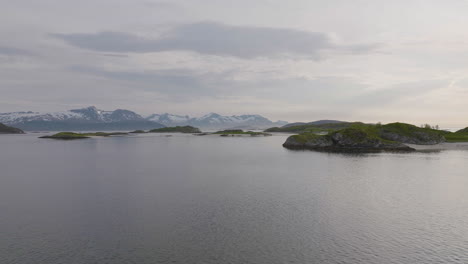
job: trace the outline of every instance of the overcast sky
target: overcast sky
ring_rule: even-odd
[[[468,0],[293,0],[289,1],[279,0],[174,0],[168,1],[146,0],[18,0],[12,1],[2,0],[0,6],[0,112],[28,110],[37,111],[56,111],[93,105],[107,110],[126,108],[144,115],[167,112],[177,114],[200,115],[209,112],[224,114],[260,114],[274,120],[309,121],[320,119],[360,120],[370,122],[404,121],[417,124],[428,123],[449,127],[468,127]]]

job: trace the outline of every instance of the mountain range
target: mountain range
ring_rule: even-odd
[[[168,126],[183,126],[187,125],[207,129],[262,129],[274,126],[282,126],[288,123],[284,121],[273,122],[263,116],[257,115],[242,115],[224,116],[214,113],[210,113],[200,117],[191,117],[187,115],[175,115],[166,113],[164,114],[155,114],[151,115],[146,119]]]
[[[91,105],[90,107],[59,112],[48,112],[44,113],[28,111],[24,112],[20,112],[0,113],[0,123],[19,128],[28,131],[61,131],[65,130],[72,131],[115,130],[132,130],[141,129],[145,130],[159,128],[166,126],[180,126],[189,125],[205,129],[220,129],[231,128],[260,129],[288,124],[283,121],[273,122],[264,117],[257,115],[223,116],[215,113],[211,113],[201,117],[189,117],[188,115],[154,114],[144,117],[130,110],[119,109],[112,111],[106,111],[98,109]]]
[[[24,112],[0,113],[0,122],[12,126],[29,131],[33,130],[44,131],[52,131],[67,130],[72,131],[115,130],[150,129],[165,127],[158,123],[147,120],[134,112],[127,110],[120,109],[113,111],[108,111],[100,110],[93,106],[85,108],[68,110],[68,111],[46,113],[34,112],[30,111]]]

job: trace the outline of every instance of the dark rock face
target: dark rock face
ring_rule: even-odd
[[[306,149],[322,151],[337,152],[367,152],[390,151],[413,151],[415,150],[401,143],[397,142],[386,141],[371,135],[362,130],[349,128],[332,133],[328,135],[321,136],[315,135],[298,135],[289,137],[283,145],[283,147],[290,149]]]
[[[0,134],[25,134],[23,133],[25,132],[20,129],[13,127],[7,126],[1,123],[0,124]]]

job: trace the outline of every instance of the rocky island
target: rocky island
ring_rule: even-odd
[[[227,137],[228,136],[246,136],[244,135],[251,136],[271,136],[271,134],[263,132],[245,131],[244,131],[240,129],[232,129],[228,130],[218,131],[212,134],[218,134],[221,136]]]
[[[376,124],[348,123],[348,127],[331,131],[324,135],[320,135],[312,132],[304,132],[298,135],[290,136],[282,146],[289,149],[306,149],[322,151],[339,152],[365,152],[388,151],[414,151],[415,149],[405,144],[431,145],[445,142],[444,134],[449,134],[450,132],[443,131],[430,128],[423,128],[408,124],[402,123],[392,123],[384,125]]]
[[[177,126],[173,127],[166,127],[155,129],[150,130],[149,133],[201,133],[200,129],[190,126]]]
[[[0,124],[0,134],[25,134],[23,133],[25,132],[20,129],[13,127],[7,126],[1,123]]]
[[[121,132],[109,133],[102,132],[90,133],[83,133],[65,132],[61,132],[56,134],[39,137],[40,138],[56,139],[63,140],[68,140],[85,139],[93,137],[100,137],[117,136],[128,135],[128,133]]]

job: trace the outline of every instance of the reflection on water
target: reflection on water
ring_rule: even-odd
[[[452,150],[439,152],[351,154],[331,154],[306,151],[290,151],[280,147],[286,136],[254,138],[197,137],[189,135],[176,135],[169,137],[154,135],[92,139],[79,141],[58,141],[37,139],[38,134],[0,136],[0,263],[118,263],[400,263],[468,263],[468,152]]]

